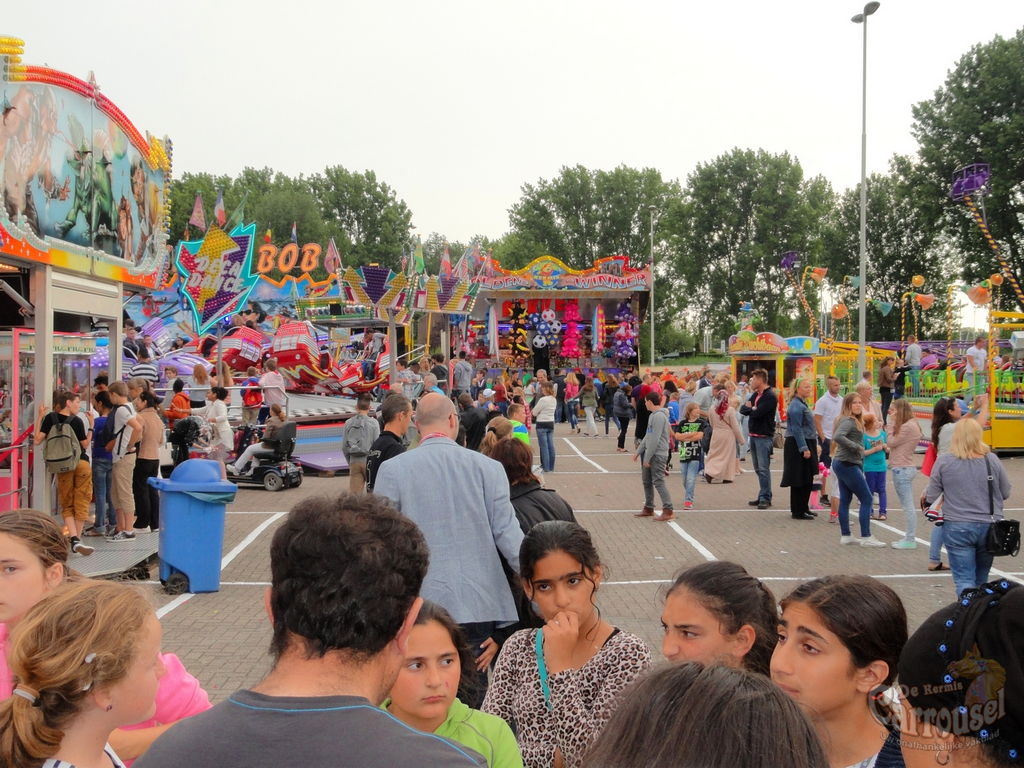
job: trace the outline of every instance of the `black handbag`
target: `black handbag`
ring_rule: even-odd
[[[994,556],[1018,556],[1021,541],[1019,520],[1004,519],[997,521],[993,519],[990,523],[986,539],[986,552]],[[994,518],[994,478],[991,466],[986,455],[986,463],[988,471],[990,518]]]

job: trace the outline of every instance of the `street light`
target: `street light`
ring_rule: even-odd
[[[655,300],[655,291],[654,250],[653,246],[654,242],[654,214],[657,207],[653,204],[648,206],[650,217],[650,254],[651,276],[651,288],[649,313],[650,333],[650,363],[653,371],[655,363],[655,322],[654,318]]]
[[[867,67],[867,18],[878,10],[880,3],[873,1],[866,4],[862,12],[852,17],[851,21],[858,24],[863,24],[862,119],[860,205],[859,294],[858,339],[859,343],[858,366],[862,376],[866,369],[866,241],[866,209],[867,205],[866,186],[866,89]]]

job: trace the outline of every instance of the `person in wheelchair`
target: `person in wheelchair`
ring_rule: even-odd
[[[277,434],[284,425],[286,420],[283,408],[278,404],[271,404],[270,409],[271,414],[266,422],[262,442],[255,442],[247,447],[236,460],[234,464],[228,464],[226,468],[229,474],[238,476],[246,474],[250,475],[258,464],[257,453],[261,451],[274,451],[278,446]]]

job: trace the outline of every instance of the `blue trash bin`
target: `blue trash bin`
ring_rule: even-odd
[[[219,590],[225,519],[225,504],[234,500],[238,486],[221,478],[221,466],[218,462],[202,459],[190,459],[175,467],[168,480],[158,477],[148,479],[149,484],[160,491],[160,529],[159,533],[160,577],[166,591],[175,594],[186,592],[215,592]]]

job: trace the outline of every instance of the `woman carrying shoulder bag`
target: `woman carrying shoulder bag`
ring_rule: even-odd
[[[982,427],[973,419],[959,419],[954,427],[950,451],[939,456],[932,470],[931,479],[922,501],[924,509],[941,494],[943,498],[943,540],[948,554],[957,597],[965,590],[987,583],[993,559],[986,546],[990,523],[1003,519],[1003,506],[1012,489],[1005,470],[997,457],[990,455],[990,448],[982,442]]]

